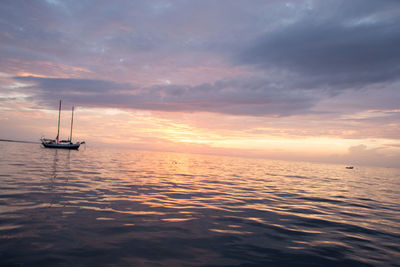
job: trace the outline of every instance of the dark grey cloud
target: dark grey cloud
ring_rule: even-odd
[[[61,63],[84,66],[94,70],[110,66],[121,58],[137,63],[151,62],[166,58],[174,58],[177,65],[181,58],[195,57],[192,64],[196,64],[204,54],[195,55],[199,51],[207,53],[210,58],[215,57],[238,64],[251,65],[264,69],[277,68],[316,77],[315,83],[328,82],[333,85],[347,83],[349,87],[353,85],[385,81],[397,78],[399,71],[400,18],[399,19],[400,5],[399,1],[385,0],[381,1],[369,0],[339,1],[335,0],[317,1],[295,1],[291,2],[273,1],[231,1],[120,1],[113,3],[106,1],[3,1],[0,7],[0,52],[5,58],[40,59]],[[101,57],[102,67],[90,62],[98,62]]]
[[[312,113],[314,106],[322,100],[328,101],[347,89],[362,88],[372,89],[371,85],[379,83],[393,83],[400,76],[400,32],[399,1],[356,0],[352,1],[322,0],[286,1],[212,1],[169,1],[165,0],[145,1],[59,1],[55,0],[21,1],[2,1],[0,8],[0,71],[16,75],[21,70],[50,77],[72,77],[76,79],[53,78],[17,77],[19,81],[33,84],[23,89],[29,91],[39,104],[53,106],[61,98],[85,106],[129,108],[176,111],[206,111],[232,114],[285,116],[295,114]],[[174,80],[168,76],[182,76],[194,74],[205,84],[183,85],[148,86],[142,85],[165,79]],[[375,106],[372,94],[359,99],[358,110]],[[375,87],[385,94],[397,94],[391,99],[398,99],[398,93],[388,85]],[[215,68],[223,74],[211,80],[208,72],[202,72],[206,64],[207,70]],[[331,112],[342,112],[331,104]],[[73,66],[85,70],[74,72]],[[146,75],[142,83],[135,81]],[[152,73],[152,66],[161,67]]]
[[[239,80],[221,81],[211,84],[203,84],[195,86],[181,85],[172,85],[141,87],[108,81],[80,79],[44,78],[28,76],[30,77],[14,77],[28,86],[18,88],[25,93],[29,93],[34,101],[41,105],[54,107],[59,98],[80,106],[93,107],[156,110],[160,111],[211,112],[240,115],[250,115],[259,116],[263,115],[284,116],[295,114],[308,113],[318,100],[318,96],[299,90],[283,90],[275,85],[264,80]]]
[[[304,86],[301,80],[309,79],[308,87],[319,87],[324,84],[330,86],[334,89],[351,88],[381,82],[386,82],[398,79],[400,75],[400,26],[400,1],[368,1],[311,1],[311,6],[300,18],[288,24],[268,32],[254,40],[252,44],[238,54],[237,60],[238,64],[248,64],[267,70],[273,68],[284,69],[301,75],[300,86]]]
[[[101,58],[104,63],[110,63],[120,58],[128,58],[135,62],[139,60],[136,55],[143,57],[142,61],[157,60],[170,57],[177,58],[186,57],[199,51],[222,54],[230,55],[234,47],[240,47],[244,41],[256,35],[274,17],[264,15],[276,1],[252,1],[256,8],[245,1],[166,1],[162,0],[150,1],[119,1],[112,3],[108,1],[17,1],[3,1],[0,7],[0,53],[6,57],[25,59],[41,59],[64,63],[85,65],[95,69],[100,67],[92,65],[88,61]]]
[[[31,88],[35,91],[39,90],[46,94],[80,94],[103,93],[108,93],[112,92],[119,93],[125,91],[132,91],[135,89],[132,85],[125,83],[118,83],[110,81],[99,80],[83,79],[52,78],[48,78],[28,76],[18,76],[13,78],[22,82],[32,83],[36,84]],[[40,88],[36,86],[40,86]]]
[[[63,16],[57,11],[53,9],[44,1],[34,1],[30,2],[18,1],[2,1],[0,8],[0,38],[1,42],[0,51],[3,56],[28,60],[33,59],[55,60],[57,56],[65,58],[72,55],[74,51],[70,48],[76,47],[70,45],[74,42],[80,42],[77,40],[72,41],[66,33],[64,28],[69,23],[66,19],[65,24],[60,23]]]

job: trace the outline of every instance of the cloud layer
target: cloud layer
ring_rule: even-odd
[[[394,1],[383,1],[378,3],[373,1],[332,2],[328,1],[317,1],[315,6],[311,5],[302,17],[297,20],[279,28],[268,32],[259,37],[238,56],[238,63],[253,65],[267,70],[271,68],[279,68],[298,73],[314,82],[314,84],[309,83],[308,86],[316,87],[329,84],[333,89],[347,88],[347,89],[379,82],[388,82],[399,79],[400,74],[400,33],[399,3]]]
[[[81,79],[49,78],[27,76],[14,78],[20,82],[28,85],[22,88],[24,92],[30,94],[34,98],[40,100],[42,105],[53,106],[59,98],[82,106],[153,110],[163,111],[208,112],[213,112],[240,115],[250,115],[257,116],[264,115],[283,116],[297,114],[308,113],[318,99],[315,95],[303,90],[283,90],[264,80],[244,80],[218,81],[212,84],[207,83],[195,86],[181,85],[156,85],[149,87],[140,87],[129,84],[98,80]]]
[[[0,53],[4,59],[0,64],[4,72],[18,74],[22,72],[42,75],[48,79],[24,78],[35,84],[37,102],[47,102],[46,98],[58,93],[53,98],[69,97],[78,103],[102,106],[106,105],[159,110],[182,111],[206,111],[250,115],[289,115],[297,112],[306,113],[323,97],[328,98],[343,91],[367,88],[375,84],[389,84],[398,80],[400,72],[400,20],[398,14],[400,7],[398,1],[312,1],[283,2],[279,1],[253,1],[251,5],[244,1],[206,1],[196,2],[159,0],[150,2],[136,1],[122,1],[115,4],[98,1],[37,1],[28,3],[16,1],[5,1],[0,8],[2,21],[0,25],[1,37]],[[69,96],[63,90],[73,90]]]

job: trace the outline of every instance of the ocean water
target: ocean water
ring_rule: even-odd
[[[0,266],[7,266],[370,266],[400,266],[400,169],[357,166],[351,171],[340,165],[169,153],[136,151],[83,147],[78,151],[42,149],[39,144],[28,144],[0,142]]]

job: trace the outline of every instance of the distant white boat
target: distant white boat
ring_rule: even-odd
[[[72,107],[71,127],[70,132],[70,136],[68,140],[59,140],[60,127],[61,107],[61,99],[59,105],[59,109],[58,126],[57,135],[55,139],[47,139],[43,137],[41,139],[42,145],[46,148],[50,148],[71,149],[75,149],[77,150],[80,146],[80,145],[86,143],[83,141],[84,142],[79,142],[73,143],[72,140],[73,121],[74,107]]]

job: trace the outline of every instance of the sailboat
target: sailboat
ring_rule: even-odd
[[[68,140],[59,140],[60,127],[61,107],[61,101],[60,99],[59,107],[58,126],[57,135],[55,139],[47,139],[42,137],[41,139],[42,145],[46,148],[54,148],[71,149],[75,149],[77,150],[80,146],[80,145],[86,143],[84,142],[79,142],[73,143],[72,141],[72,137],[73,121],[74,107],[72,107],[71,127],[70,132],[70,136]]]

